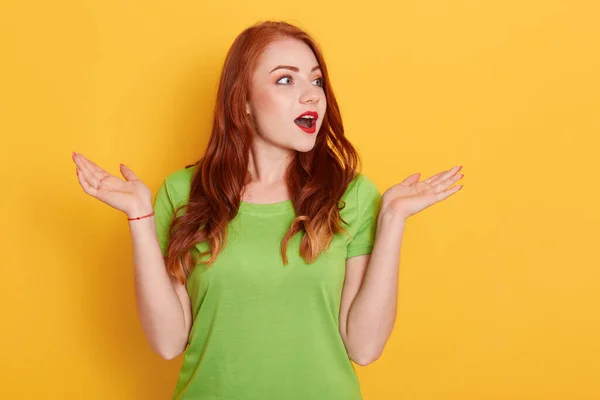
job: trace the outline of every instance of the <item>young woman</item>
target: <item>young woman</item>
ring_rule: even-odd
[[[298,27],[282,22],[263,22],[246,29],[235,40],[225,60],[216,101],[214,121],[208,147],[200,161],[167,175],[152,202],[152,192],[126,165],[120,165],[124,180],[111,175],[80,154],[73,154],[79,180],[84,192],[127,214],[133,243],[137,306],[142,326],[152,348],[167,360],[185,353],[173,398],[201,400],[356,400],[362,397],[352,361],[364,366],[380,357],[395,321],[400,246],[406,218],[459,191],[460,167],[454,167],[421,181],[415,173],[381,195],[373,181],[358,171],[359,156],[346,138],[323,56],[314,40]]]

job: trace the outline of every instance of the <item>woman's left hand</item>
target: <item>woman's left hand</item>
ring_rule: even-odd
[[[462,169],[462,166],[456,166],[449,170],[440,172],[419,183],[420,174],[417,173],[410,176],[400,183],[389,188],[382,196],[382,203],[381,214],[390,211],[406,219],[407,218],[438,202],[447,198],[462,188],[462,185],[450,187],[465,175],[456,173]]]

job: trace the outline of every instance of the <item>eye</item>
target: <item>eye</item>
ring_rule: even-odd
[[[320,83],[316,84],[321,87],[323,87],[323,79],[324,78],[320,77],[316,79],[312,82],[317,81]]]
[[[291,76],[287,75],[285,75],[281,77],[277,80],[276,84],[281,84],[280,82],[285,79],[291,80]]]

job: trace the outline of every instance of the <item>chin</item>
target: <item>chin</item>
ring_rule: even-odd
[[[313,145],[309,146],[296,147],[298,148],[294,149],[299,152],[303,152],[304,153],[309,152],[313,150],[315,146],[314,147],[314,142]]]
[[[317,135],[319,135],[320,129],[319,125],[315,133],[308,135],[304,134],[304,137],[292,144],[295,150],[302,152],[308,152],[314,149],[316,142]]]
[[[313,137],[305,138],[305,140],[299,141],[295,143],[293,143],[291,147],[295,150],[299,152],[308,152],[313,150],[315,146],[316,140],[316,135]]]

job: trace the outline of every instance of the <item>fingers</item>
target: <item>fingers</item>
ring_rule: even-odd
[[[400,185],[410,185],[415,183],[418,182],[420,175],[420,173],[416,173],[411,175],[401,182],[400,181]]]
[[[450,170],[445,170],[447,171],[443,171],[431,176],[423,181],[425,183],[430,184],[441,175],[445,173]]]
[[[92,165],[88,161],[83,155],[74,153],[73,158],[77,166],[80,171],[79,175],[87,185],[93,188],[97,188],[101,178],[99,172],[96,172]]]
[[[80,179],[80,183],[86,192],[95,196],[97,194],[101,184],[103,182],[108,178],[113,176],[107,172],[81,154],[73,152],[72,158],[76,164],[79,171],[78,176]]]
[[[436,185],[434,187],[435,192],[437,193],[442,192],[462,178],[465,175],[461,174],[458,174],[451,177],[450,178],[440,182]]]
[[[95,197],[97,194],[97,190],[89,184],[81,169],[77,168],[76,173],[77,173],[78,181],[80,184],[85,193]]]
[[[443,200],[449,197],[459,191],[462,187],[462,185],[458,185],[449,189],[436,194],[436,200],[439,201]]]
[[[435,186],[439,184],[452,176],[462,169],[462,166],[456,166],[448,170],[438,174],[429,182],[428,182],[431,186]]]
[[[88,169],[98,181],[100,181],[110,175],[109,173],[105,171],[90,160],[81,155],[83,163],[87,166]]]
[[[120,164],[120,169],[121,173],[123,176],[127,181],[138,180],[137,176],[135,174],[130,168],[123,164]]]
[[[73,159],[79,166],[79,164],[83,164],[87,165],[90,171],[102,174],[107,174],[107,172],[101,168],[92,161],[88,159],[82,154],[73,152]]]
[[[101,168],[92,161],[86,158],[82,154],[83,159],[85,163],[89,164],[91,170],[97,173],[103,174],[101,175],[103,176],[109,173],[107,172]]]

